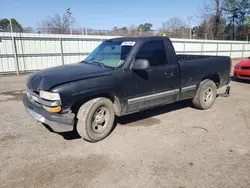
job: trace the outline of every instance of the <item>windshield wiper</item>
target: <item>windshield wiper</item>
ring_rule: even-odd
[[[88,62],[84,60],[79,63],[85,63],[89,64],[89,62]]]
[[[106,66],[105,65],[104,63],[97,61],[90,61],[92,62],[87,61],[83,60],[85,61],[81,61],[81,63],[92,64],[96,64],[102,67]]]
[[[99,66],[103,67],[107,66],[103,63],[98,61],[93,61],[89,63],[100,65]]]
[[[90,61],[84,61],[86,60],[82,61],[82,63],[91,64],[95,64],[102,67],[111,67],[109,66],[108,66],[102,62],[94,60]]]

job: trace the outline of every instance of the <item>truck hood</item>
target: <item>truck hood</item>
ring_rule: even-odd
[[[60,66],[43,70],[33,74],[30,76],[27,82],[28,87],[33,90],[36,91],[44,90],[47,91],[56,86],[62,84],[70,82],[89,78],[102,76],[107,75],[112,73],[113,69],[114,68],[103,67],[93,64],[94,65],[83,63],[76,63],[78,64],[73,64]]]

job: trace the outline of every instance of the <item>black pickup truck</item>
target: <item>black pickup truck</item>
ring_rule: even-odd
[[[173,45],[169,38],[165,37],[124,37],[104,41],[83,61],[79,63],[51,68],[32,74],[28,79],[26,93],[23,98],[23,102],[29,114],[35,119],[48,125],[56,132],[63,132],[72,130],[75,128],[83,139],[93,142],[99,141],[107,136],[111,131],[114,125],[115,116],[122,116],[158,106],[160,106],[186,99],[192,99],[194,107],[205,110],[209,108],[214,104],[217,94],[217,89],[229,83],[230,77],[231,61],[229,57],[217,56],[185,55],[176,55]]]

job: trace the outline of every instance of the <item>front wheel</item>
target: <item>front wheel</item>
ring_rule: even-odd
[[[193,102],[194,107],[199,108],[197,109],[205,110],[211,108],[214,103],[216,99],[217,91],[217,89],[216,84],[211,80],[207,79],[201,82],[198,90],[195,97],[192,102]]]
[[[77,115],[78,121],[76,127],[76,128],[80,136],[84,139],[91,142],[96,142],[101,140],[108,136],[112,130],[112,129],[114,125],[115,114],[113,104],[109,99],[105,98],[97,98],[89,101],[83,104],[80,108]]]

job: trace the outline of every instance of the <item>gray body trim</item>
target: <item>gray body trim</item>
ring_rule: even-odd
[[[174,89],[174,90],[167,91],[154,94],[152,94],[144,96],[134,98],[130,99],[128,99],[128,104],[131,105],[131,104],[143,102],[148,100],[152,100],[164,97],[173,95],[179,93],[180,90],[178,89]],[[189,91],[194,90],[196,89],[196,85],[190,85],[192,86],[183,87],[181,90],[182,92],[186,92]]]
[[[152,94],[140,97],[133,98],[128,100],[128,104],[130,105],[131,104],[137,103],[149,100],[157,99],[162,97],[169,96],[173,95],[179,92],[179,89],[174,89],[176,90],[172,90],[158,93],[154,94]]]
[[[184,87],[180,90],[183,92],[184,92],[196,89],[196,85],[192,85],[190,86]]]

